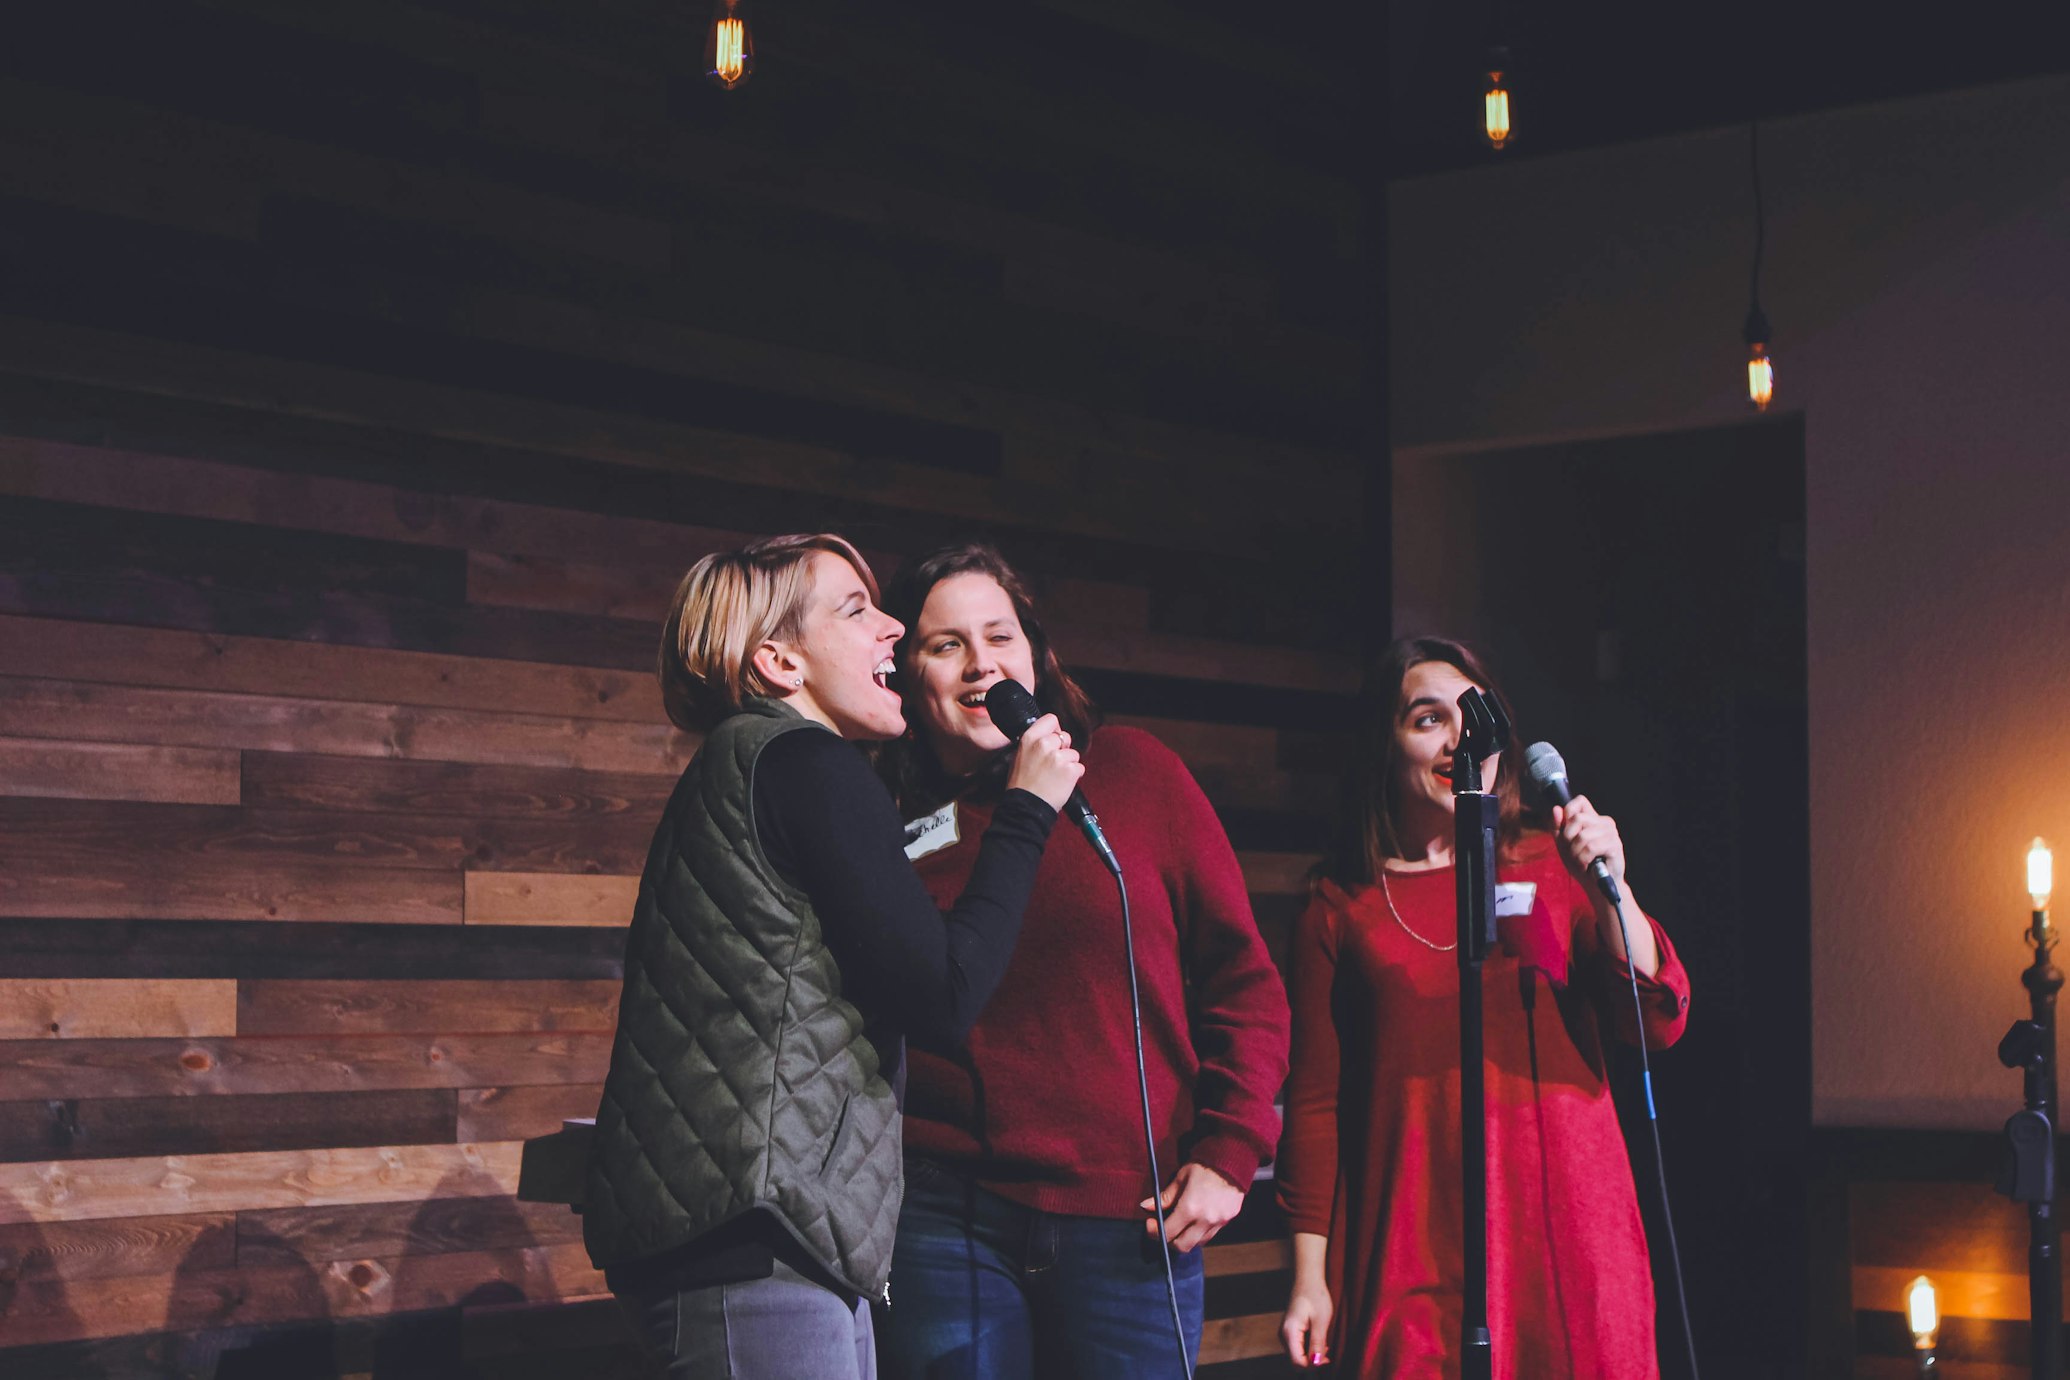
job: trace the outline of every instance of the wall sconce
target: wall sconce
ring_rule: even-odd
[[[754,71],[754,45],[744,0],[718,0],[707,39],[705,62],[707,78],[723,89],[732,90],[743,84]]]
[[[2032,842],[2028,851],[2026,864],[2027,886],[2034,913],[2045,926],[2048,905],[2052,892],[2052,852],[2042,838],[2036,837]]]
[[[1937,1360],[1935,1350],[1940,1322],[1936,1290],[1930,1279],[1922,1274],[1916,1277],[1906,1288],[1904,1297],[1907,1322],[1913,1338],[1920,1377],[1929,1377],[1937,1374]]]
[[[1497,48],[1491,51],[1484,92],[1484,129],[1486,140],[1492,149],[1499,150],[1505,147],[1511,136],[1510,99],[1506,76],[1509,63],[1507,49]]]

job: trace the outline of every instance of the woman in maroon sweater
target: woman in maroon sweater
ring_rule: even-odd
[[[1011,755],[983,706],[987,690],[1004,678],[1027,685],[1082,749],[1086,801],[1098,812],[1127,880],[1142,998],[1142,1035],[1162,1186],[1152,1184],[1146,1159],[1120,908],[1114,883],[1080,830],[1058,829],[1039,868],[1019,947],[1000,986],[963,1047],[914,1045],[905,1105],[908,1181],[879,1356],[890,1379],[1115,1380],[1177,1374],[1173,1328],[1149,1195],[1161,1188],[1190,1354],[1197,1353],[1202,1324],[1200,1247],[1234,1216],[1277,1138],[1276,1097],[1285,1075],[1289,1016],[1281,981],[1258,935],[1239,865],[1210,805],[1177,757],[1146,732],[1099,726],[1086,695],[1062,669],[1014,572],[990,546],[966,545],[940,551],[902,572],[889,598],[910,629],[898,655],[910,731],[882,759],[909,824],[909,852],[932,893],[953,898],[969,872]]]
[[[1460,1374],[1462,1231],[1456,912],[1450,755],[1459,737],[1457,697],[1470,686],[1501,696],[1473,654],[1457,643],[1427,638],[1395,643],[1372,678],[1371,730],[1340,842],[1296,931],[1291,981],[1296,1019],[1278,1192],[1295,1238],[1295,1279],[1281,1334],[1291,1360],[1350,1376],[1437,1380]],[[1636,1196],[1607,1079],[1605,1026],[1630,1043],[1640,1037],[1630,992],[1636,971],[1648,1046],[1674,1042],[1686,1021],[1688,981],[1670,943],[1625,887],[1632,953],[1627,957],[1613,910],[1583,874],[1598,857],[1622,880],[1626,861],[1616,825],[1579,797],[1554,813],[1554,836],[1523,827],[1515,751],[1486,763],[1503,810],[1496,905],[1499,942],[1484,966],[1488,1190],[1488,1311],[1497,1380],[1649,1380],[1656,1375],[1651,1278]]]

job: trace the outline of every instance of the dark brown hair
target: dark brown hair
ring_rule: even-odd
[[[736,550],[709,553],[694,564],[679,584],[664,625],[658,657],[658,672],[665,711],[676,726],[692,732],[704,732],[740,709],[744,698],[778,693],[752,664],[753,652],[767,640],[791,641],[798,637],[810,587],[809,559],[823,551],[850,563],[875,601],[878,587],[867,563],[852,544],[835,534],[789,534],[758,540]]]
[[[1076,745],[1083,745],[1101,720],[1092,699],[1063,666],[1047,636],[1025,582],[995,547],[981,541],[946,546],[900,568],[888,587],[884,607],[907,628],[897,647],[898,683],[908,702],[908,733],[883,747],[877,765],[906,816],[939,806],[965,784],[948,778],[911,709],[915,686],[909,670],[921,610],[935,585],[958,575],[981,574],[992,578],[1006,593],[1029,644],[1036,682],[1030,689],[1043,712],[1055,714]],[[981,790],[996,790],[1006,780],[1010,755],[1002,751],[975,780]]]
[[[1465,645],[1447,638],[1423,637],[1396,640],[1370,664],[1362,690],[1359,717],[1360,737],[1346,782],[1336,836],[1320,870],[1322,876],[1346,887],[1373,883],[1386,859],[1402,857],[1398,818],[1396,725],[1405,677],[1414,666],[1432,662],[1449,664],[1486,693],[1494,697],[1515,724],[1509,701],[1480,658]],[[1523,741],[1515,737],[1499,758],[1493,789],[1500,803],[1499,847],[1504,858],[1513,857],[1526,829],[1520,786]]]

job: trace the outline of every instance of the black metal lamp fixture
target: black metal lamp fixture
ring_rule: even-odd
[[[2025,937],[2035,956],[2021,979],[2030,996],[2031,1019],[2016,1021],[1998,1047],[2001,1064],[2023,1070],[2024,1108],[2006,1121],[2004,1157],[1997,1186],[2001,1193],[2027,1206],[2029,1221],[2029,1298],[2031,1373],[2035,1380],[2061,1380],[2063,1296],[2060,1227],[2055,1215],[2058,1106],[2056,1000],[2065,978],[2051,960],[2057,937],[2047,910],[2053,887],[2053,852],[2037,837],[2026,855],[2027,887],[2032,903],[2031,923]]]

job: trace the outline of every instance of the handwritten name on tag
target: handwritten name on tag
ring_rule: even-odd
[[[952,801],[931,814],[905,824],[905,853],[909,860],[915,861],[934,852],[951,846],[960,841],[955,802]]]
[[[1536,883],[1498,883],[1495,896],[1495,914],[1497,918],[1526,916],[1530,914],[1535,903]]]

